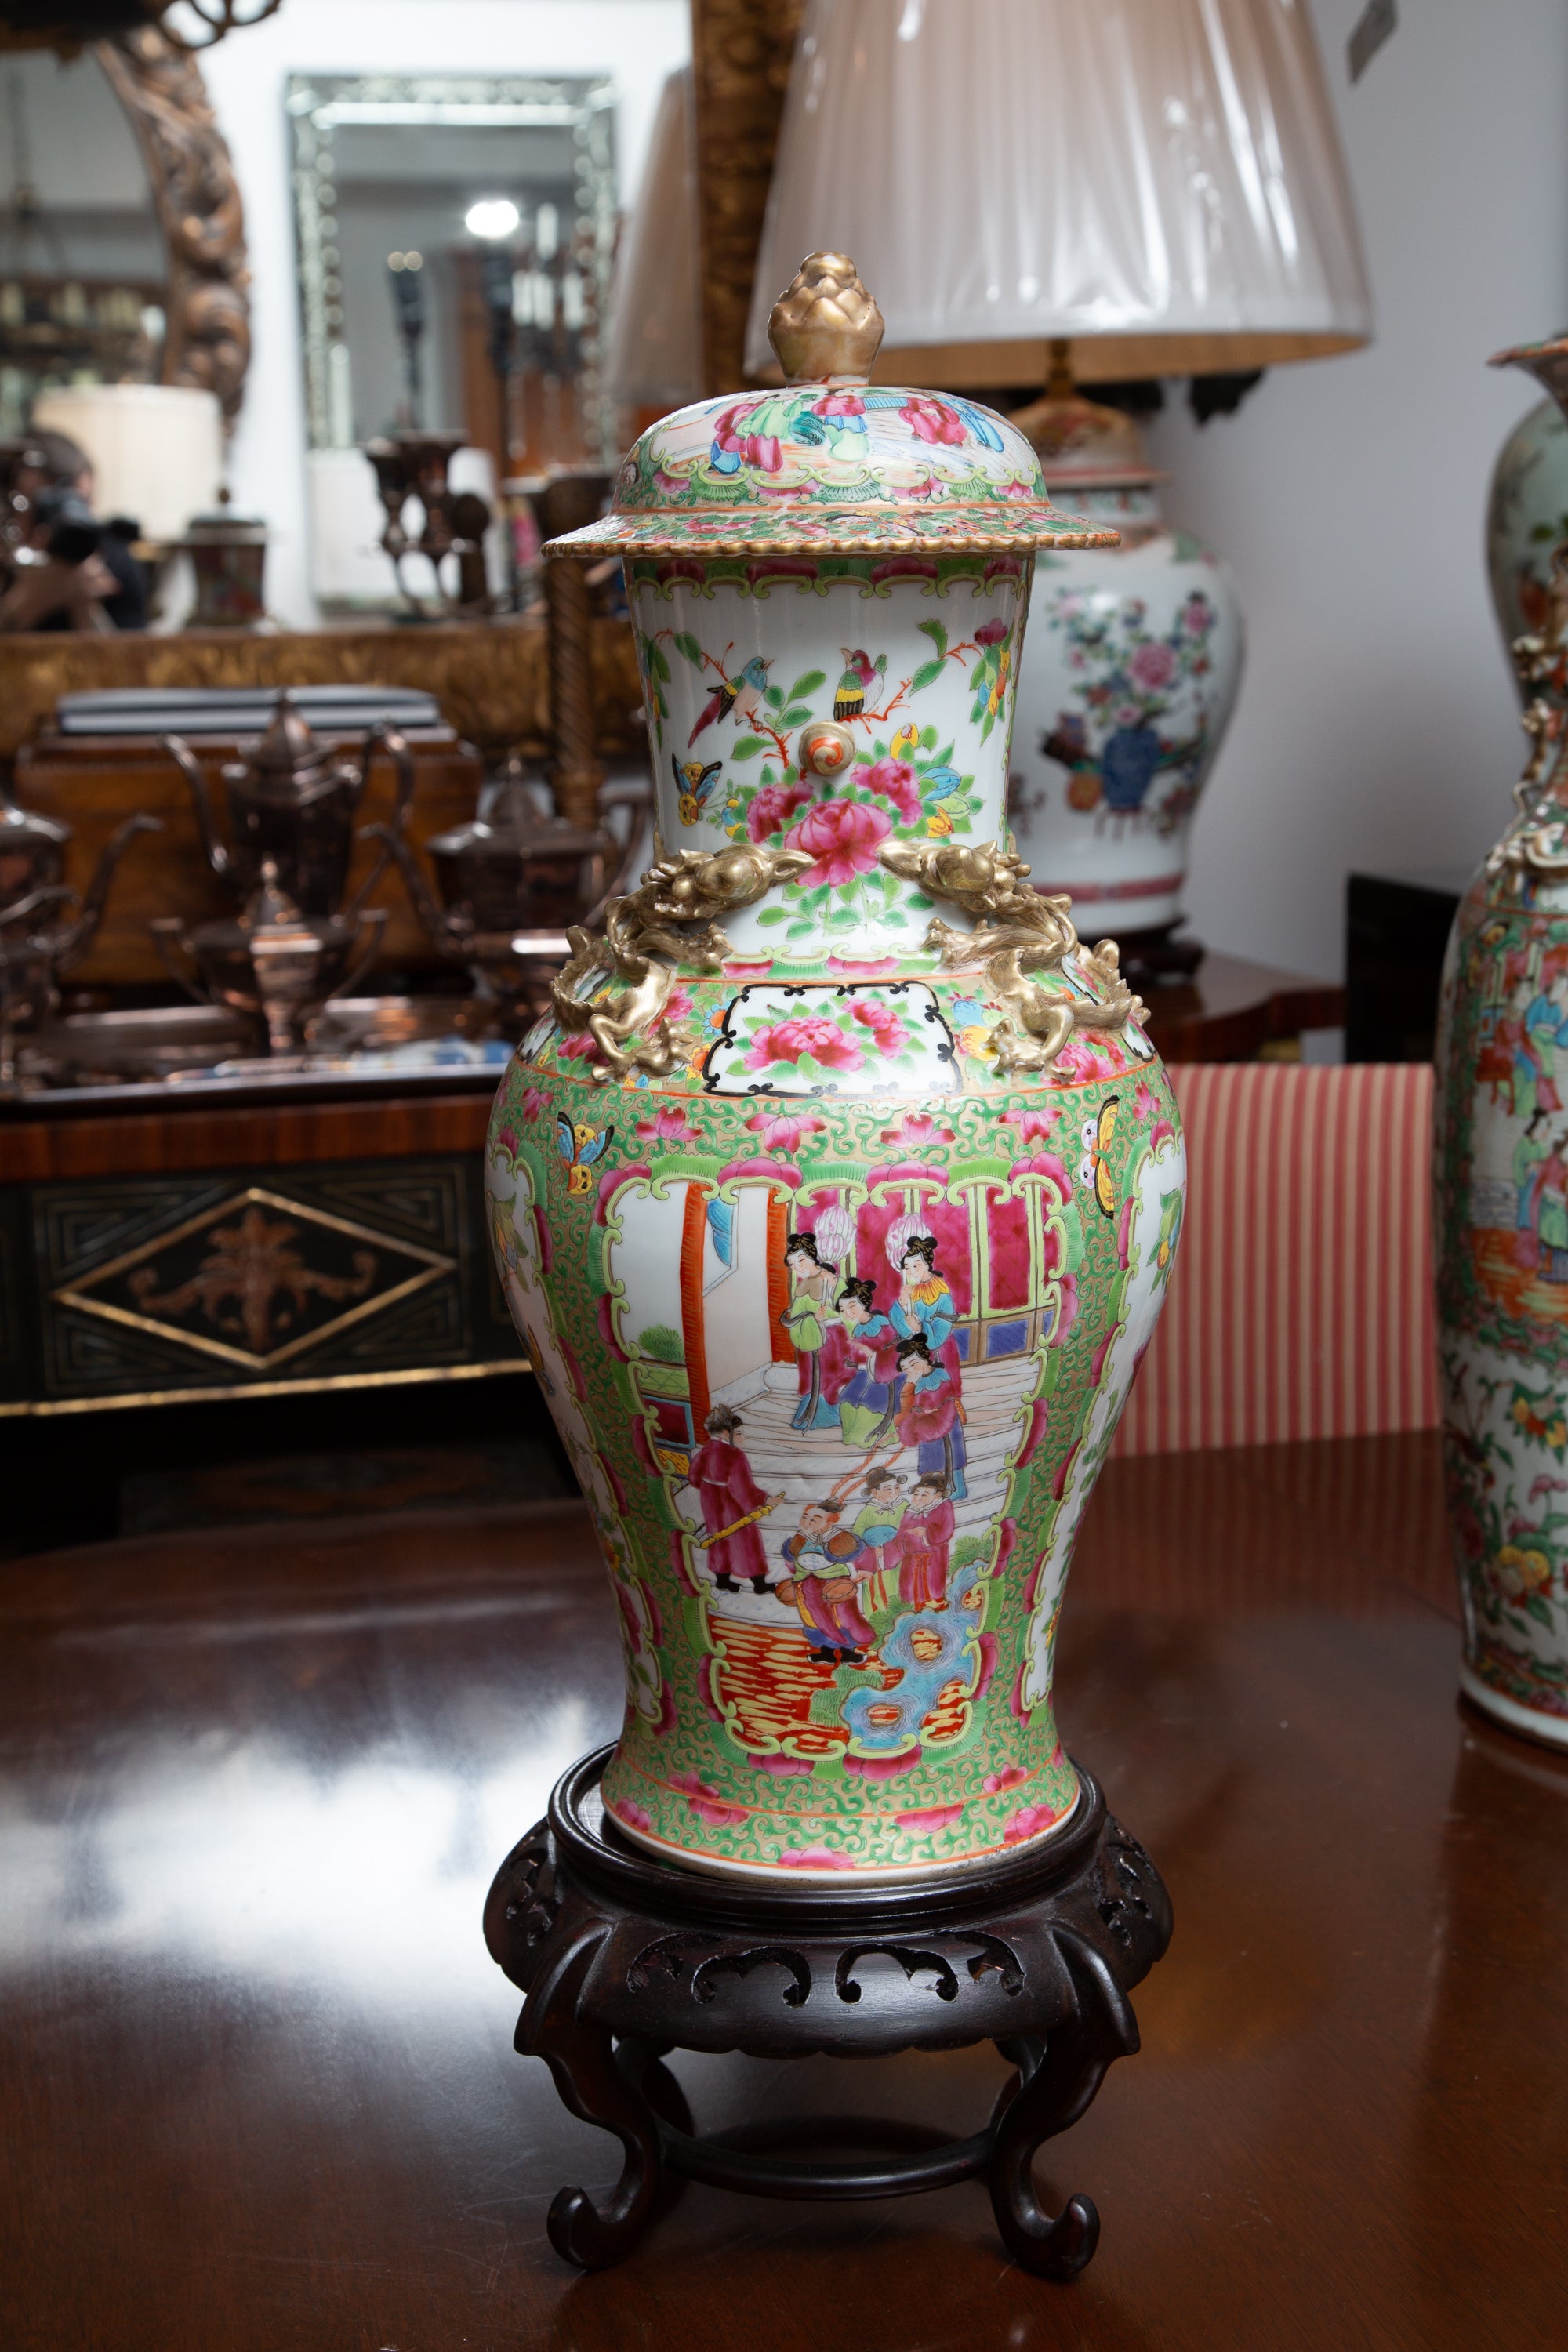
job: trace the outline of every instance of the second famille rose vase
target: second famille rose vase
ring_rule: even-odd
[[[1436,1049],[1435,1202],[1438,1345],[1446,1488],[1466,1628],[1461,1685],[1473,1702],[1512,1728],[1568,1748],[1568,540],[1552,548],[1530,628],[1511,646],[1532,745],[1510,822],[1459,904],[1446,961]],[[1523,366],[1568,410],[1568,337],[1502,352],[1494,362]]]
[[[1004,806],[1018,656],[1036,552],[1109,537],[1053,509],[1028,442],[973,403],[868,383],[882,322],[846,257],[812,256],[773,314],[784,387],[689,406],[645,433],[624,464],[609,515],[549,552],[624,556],[660,801],[657,866],[574,953],[500,1087],[487,1152],[493,1240],[513,1313],[596,1522],[626,1654],[626,1719],[602,1780],[605,1812],[631,1840],[684,1865],[731,1876],[860,1885],[977,1869],[1060,1831],[1079,1798],[1051,1706],[1056,1629],[1075,1532],[1160,1307],[1182,1215],[1185,1162],[1173,1101],[1111,947],[1079,943],[1064,899],[1039,896],[1008,845]]]

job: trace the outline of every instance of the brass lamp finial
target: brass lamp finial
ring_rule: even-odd
[[[788,383],[822,383],[836,379],[865,381],[883,339],[885,325],[876,303],[862,285],[854,261],[845,254],[820,252],[808,256],[770,314],[769,339]]]

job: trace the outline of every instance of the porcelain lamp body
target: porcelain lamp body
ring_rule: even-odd
[[[1078,948],[1039,964],[1037,1002],[1062,1011],[1066,1042],[1047,1069],[1008,1067],[1022,1034],[1018,997],[974,916],[944,898],[939,905],[900,862],[910,852],[998,843],[1018,656],[1036,541],[994,486],[1018,478],[1038,535],[1050,516],[1028,446],[984,411],[895,394],[889,441],[815,414],[821,384],[757,403],[711,403],[645,436],[605,526],[625,552],[657,774],[661,855],[770,853],[788,871],[722,917],[726,948],[706,961],[671,937],[674,982],[653,1037],[672,1046],[668,1066],[616,1068],[582,1023],[590,1003],[623,1014],[645,982],[612,977],[613,955],[525,1039],[501,1087],[488,1151],[493,1241],[510,1307],[593,1511],[626,1657],[626,1724],[603,1783],[609,1815],[637,1843],[700,1871],[843,1886],[972,1869],[1060,1828],[1078,1780],[1060,1744],[1051,1700],[1056,1628],[1075,1531],[1162,1299],[1183,1205],[1183,1147],[1159,1062],[1110,969]],[[969,511],[934,530],[933,450]],[[869,486],[877,510],[851,514],[844,493]]]
[[[1053,487],[1090,518],[1120,530],[1121,545],[1111,550],[1047,551],[1037,556],[1032,619],[1020,677],[1014,755],[1016,828],[1039,884],[1071,893],[1079,927],[1132,933],[1168,927],[1181,920],[1191,824],[1234,709],[1243,666],[1243,626],[1239,599],[1227,566],[1198,540],[1165,523],[1153,481],[1117,487],[1066,482],[1052,475]]]

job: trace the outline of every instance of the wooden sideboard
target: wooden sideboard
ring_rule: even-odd
[[[413,625],[351,623],[308,631],[0,635],[0,761],[12,761],[20,746],[50,724],[60,695],[96,688],[373,684],[417,688],[435,695],[449,725],[492,761],[518,749],[526,758],[543,759],[551,747],[547,637],[542,617],[524,615],[484,621]],[[639,685],[631,628],[624,620],[596,618],[591,623],[594,693],[601,757],[643,757]]]
[[[482,1194],[482,1147],[496,1074],[479,1071],[399,1080],[103,1090],[0,1107],[0,1419],[144,1404],[493,1375],[527,1370],[492,1266]]]

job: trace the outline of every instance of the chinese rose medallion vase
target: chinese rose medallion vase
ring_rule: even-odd
[[[1466,1622],[1462,1685],[1473,1702],[1514,1728],[1568,1748],[1568,542],[1556,544],[1534,607],[1536,626],[1512,645],[1532,745],[1510,823],[1459,905],[1445,968],[1436,1054],[1435,1199],[1438,1350],[1447,1494]],[[1568,338],[1498,355],[1528,369],[1568,404]]]
[[[1074,1534],[1160,1306],[1180,1221],[1185,1170],[1174,1105],[1110,945],[1081,946],[1063,899],[1038,896],[1008,845],[1004,801],[1019,648],[1036,551],[1106,536],[1054,510],[1028,443],[984,407],[867,382],[882,324],[847,258],[813,256],[773,315],[784,388],[688,407],[644,434],[623,466],[610,514],[549,551],[624,557],[660,800],[657,864],[595,939],[584,933],[502,1085],[489,1134],[488,1180],[494,1243],[513,1312],[596,1521],[625,1643],[629,1703],[602,1789],[607,1813],[637,1843],[700,1871],[850,1885],[975,1869],[1061,1829],[1079,1799],[1051,1707],[1055,1631]]]

